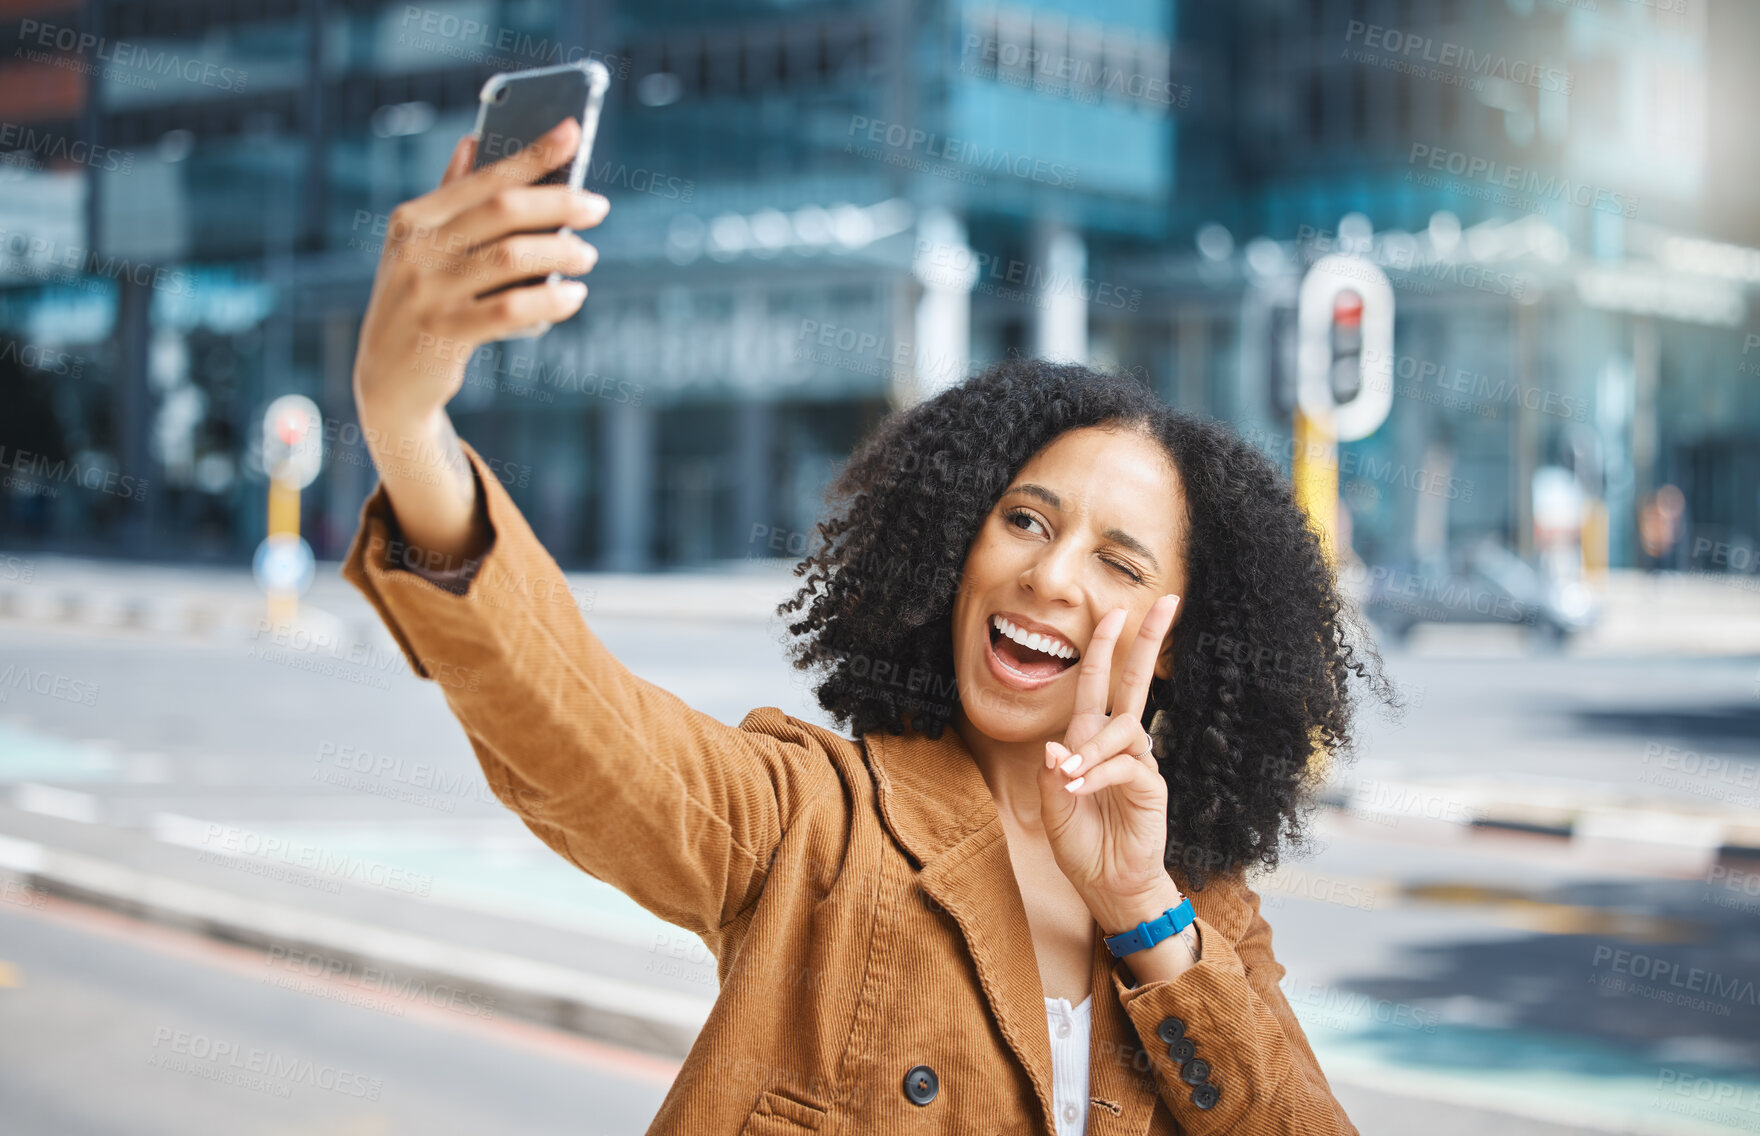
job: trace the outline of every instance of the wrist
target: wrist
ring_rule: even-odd
[[[1127,897],[1110,896],[1089,905],[1092,914],[1106,936],[1122,934],[1134,928],[1140,923],[1155,920],[1171,907],[1176,907],[1185,898],[1170,878],[1163,883],[1146,892]]]
[[[1145,983],[1175,981],[1199,963],[1202,957],[1202,942],[1197,921],[1195,919],[1180,931],[1161,939],[1147,948],[1133,950],[1114,961],[1122,967],[1126,986],[1133,989]],[[1162,897],[1129,907],[1126,914],[1115,916],[1116,924],[1101,923],[1107,938],[1133,930],[1138,923],[1152,921],[1171,907],[1177,907],[1184,900],[1175,890],[1173,898]]]
[[[438,436],[439,420],[445,408],[439,407],[424,411],[390,407],[380,404],[357,401],[357,415],[364,443],[369,450],[393,451],[401,444],[408,445],[410,441],[428,441]]]

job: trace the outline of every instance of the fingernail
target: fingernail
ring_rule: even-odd
[[[584,282],[569,280],[564,280],[555,285],[564,299],[578,302],[585,299],[588,288]]]
[[[1081,755],[1079,754],[1073,754],[1065,761],[1060,766],[1063,772],[1070,773],[1080,766],[1081,762]]]
[[[1084,783],[1086,777],[1077,777],[1064,786],[1067,791],[1072,793]]]

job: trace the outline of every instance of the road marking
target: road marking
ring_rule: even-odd
[[[523,1049],[555,1061],[566,1061],[663,1088],[671,1085],[682,1065],[680,1061],[592,1039],[544,1025],[510,1018],[477,1018],[433,1006],[415,994],[399,995],[374,991],[376,998],[398,1003],[405,1012],[398,1017],[469,1034],[480,1041]],[[212,940],[198,934],[153,923],[53,895],[45,895],[43,906],[5,910],[44,920],[76,931],[96,935],[259,981],[273,972],[266,951]],[[336,992],[359,997],[362,987],[336,978],[309,976],[301,972],[300,981],[329,984]]]
[[[13,793],[13,805],[20,810],[85,823],[97,823],[100,818],[99,799],[93,794],[66,789],[56,786],[26,782],[15,786]]]
[[[1498,925],[1553,935],[1600,935],[1647,943],[1681,943],[1693,941],[1700,926],[1695,922],[1613,907],[1565,903],[1544,898],[1540,891],[1451,879],[1404,882],[1394,879],[1321,872],[1284,866],[1252,885],[1267,907],[1274,907],[1289,899],[1332,904],[1360,910],[1458,908]]]

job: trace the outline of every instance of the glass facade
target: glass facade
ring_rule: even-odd
[[[1375,561],[1413,558],[1415,533],[1441,522],[1452,545],[1487,536],[1526,549],[1535,468],[1576,462],[1607,506],[1607,559],[1642,563],[1635,515],[1660,485],[1680,485],[1696,537],[1760,541],[1760,405],[1746,304],[1759,232],[1719,188],[1754,163],[1755,142],[1725,138],[1716,112],[1752,81],[1718,47],[1748,16],[1725,4],[1666,14],[1645,5],[1254,0],[1217,8],[1165,3],[768,3],[583,6],[550,1],[6,4],[0,22],[0,445],[42,461],[0,491],[0,539],[32,547],[160,559],[245,563],[266,531],[259,419],[276,395],[306,394],[325,414],[327,463],[302,498],[302,529],[321,559],[341,556],[373,476],[353,420],[353,346],[391,208],[433,186],[489,74],[597,56],[615,79],[587,183],[613,200],[584,312],[542,338],[480,349],[451,411],[465,438],[522,473],[508,487],[565,567],[640,570],[799,554],[838,461],[881,414],[1010,352],[1082,359],[1137,375],[1171,402],[1231,420],[1288,463],[1287,339],[1299,274],[1327,252],[1351,251],[1379,263],[1395,286],[1394,409],[1378,433],[1345,447],[1339,484],[1357,552]]]

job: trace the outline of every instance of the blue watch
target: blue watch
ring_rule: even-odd
[[[1195,913],[1188,897],[1183,899],[1177,906],[1169,908],[1156,919],[1142,922],[1127,931],[1104,939],[1113,956],[1120,957],[1149,948],[1160,942],[1181,932],[1195,920]]]

